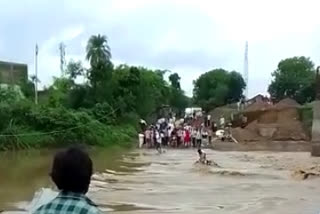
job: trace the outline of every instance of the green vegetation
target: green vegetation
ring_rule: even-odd
[[[114,66],[111,61],[111,53],[106,36],[90,36],[86,50],[86,58],[90,64],[90,68],[84,68],[81,61],[70,61],[67,66],[64,77],[54,78],[54,82],[42,93],[45,98],[41,98],[38,106],[33,103],[34,97],[33,89],[36,78],[21,84],[21,90],[25,96],[19,95],[13,88],[0,89],[0,150],[22,149],[48,147],[58,147],[70,144],[82,144],[102,146],[117,145],[130,145],[137,136],[139,118],[150,118],[163,106],[172,105],[175,111],[180,112],[188,105],[189,101],[180,87],[180,78],[176,73],[174,82],[169,83],[165,81],[163,76],[168,71],[158,70],[152,70],[147,68],[124,65]],[[84,79],[83,83],[79,83],[78,79]]]
[[[315,71],[314,64],[309,58],[303,57],[294,57],[283,60],[279,62],[278,67],[272,74],[273,80],[269,86],[268,90],[273,100],[278,101],[284,98],[289,97],[293,99],[302,104],[307,102],[311,102],[315,97]]]
[[[243,91],[246,85],[241,75],[235,71],[229,72],[223,69],[215,69],[201,75],[198,79],[194,81],[194,102],[199,105],[205,110],[207,111],[219,106],[239,101],[243,95]]]

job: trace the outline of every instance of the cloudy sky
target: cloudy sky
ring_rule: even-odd
[[[162,69],[168,69],[179,74],[182,78],[182,87],[190,96],[192,92],[192,81],[205,72],[215,68],[223,68],[243,73],[245,41],[249,41],[249,95],[253,96],[258,93],[265,93],[268,85],[271,80],[271,73],[276,67],[280,60],[289,57],[302,55],[311,57],[315,64],[320,64],[320,2],[316,0],[307,0],[301,1],[289,0],[194,0],[55,0],[0,0],[0,60],[6,60],[27,63],[29,67],[29,75],[34,73],[34,44],[39,43],[39,77],[43,85],[49,84],[52,80],[52,76],[60,76],[58,44],[63,41],[66,45],[66,51],[67,59],[73,58],[85,61],[84,56],[86,43],[90,35],[99,33],[107,35],[115,64],[124,63]]]

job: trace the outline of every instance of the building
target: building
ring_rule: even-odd
[[[28,68],[27,64],[25,64],[10,62],[0,61],[0,84],[7,84],[14,85],[18,85],[22,82],[24,82],[28,80]]]
[[[246,106],[251,105],[255,103],[269,103],[271,102],[269,98],[266,96],[264,96],[260,94],[257,95],[246,101]]]

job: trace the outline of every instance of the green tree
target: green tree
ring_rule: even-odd
[[[89,60],[91,67],[96,67],[102,64],[106,64],[110,62],[111,57],[111,53],[110,48],[108,44],[107,37],[104,35],[97,34],[99,35],[95,35],[91,36],[88,42],[86,49],[86,59]]]
[[[35,95],[35,76],[30,76],[30,79],[26,80],[20,82],[20,87],[22,92],[26,98],[33,99]]]
[[[194,81],[194,96],[193,98],[195,103],[199,105],[207,111],[215,107],[238,101],[242,97],[243,91],[245,87],[245,83],[242,77],[239,73],[235,72],[229,72],[223,69],[215,69],[205,73],[201,75],[198,79]]]
[[[302,104],[313,100],[315,96],[314,84],[315,82],[315,72],[314,63],[308,58],[302,56],[300,57],[296,57],[285,59],[280,61],[276,70],[272,73],[273,79],[271,83],[268,88],[268,90],[273,100],[278,101],[287,97],[294,99],[298,102]]]
[[[239,100],[243,95],[243,90],[244,90],[246,86],[245,82],[240,73],[233,71],[229,73],[229,84],[228,84],[231,89],[229,92],[227,100],[228,103],[231,103],[239,101]]]
[[[81,61],[79,61],[69,60],[71,61],[67,64],[66,73],[68,77],[69,78],[73,80],[74,80],[79,76],[80,76],[84,75],[84,71],[85,71],[84,67],[82,65]]]
[[[174,73],[170,75],[169,78],[170,83],[171,81],[171,86],[177,89],[181,89],[180,84],[180,79],[181,79],[179,75],[176,73]]]
[[[169,97],[170,97],[169,102],[170,105],[173,109],[178,115],[178,116],[182,116],[182,114],[187,107],[189,106],[190,102],[190,98],[186,96],[183,90],[174,88],[175,87],[171,87]]]
[[[63,106],[66,105],[67,102],[68,94],[74,86],[74,81],[67,78],[54,78],[54,82],[53,85],[50,86],[48,90],[49,92],[49,105],[53,107]]]
[[[107,87],[106,82],[111,79],[111,75],[113,68],[111,61],[111,53],[106,36],[98,34],[91,36],[88,42],[86,49],[86,59],[90,62],[91,68],[87,71],[87,75],[93,87],[94,93],[97,93],[98,90],[103,90]]]

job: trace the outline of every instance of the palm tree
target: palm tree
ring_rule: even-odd
[[[97,34],[99,35],[92,35],[88,41],[88,43],[86,49],[87,55],[86,53],[86,58],[90,63],[91,67],[96,67],[100,65],[108,64],[110,61],[111,57],[111,53],[110,48],[108,45],[107,37],[104,35]]]

